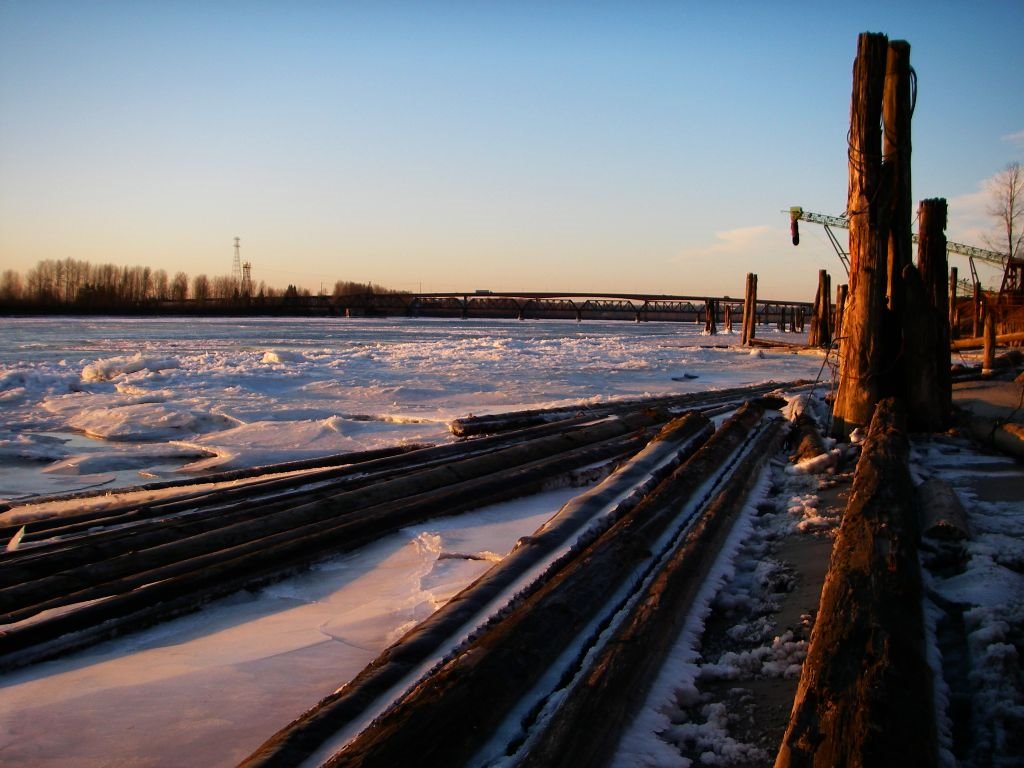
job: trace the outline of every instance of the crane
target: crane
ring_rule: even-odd
[[[849,254],[845,251],[832,230],[832,227],[849,229],[849,220],[844,216],[834,216],[806,211],[801,206],[792,206],[788,212],[790,216],[792,240],[794,245],[799,245],[799,236],[798,221],[805,221],[822,225],[848,274],[850,270]],[[1006,255],[964,244],[947,241],[947,252],[969,257],[972,282],[968,289],[973,290],[973,286],[979,282],[975,264],[975,260],[996,266],[1004,273],[1004,291],[1009,260]],[[918,235],[912,234],[913,243],[918,243]]]

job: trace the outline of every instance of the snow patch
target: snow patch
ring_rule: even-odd
[[[153,372],[178,368],[180,364],[176,358],[144,357],[141,352],[130,356],[102,359],[87,365],[83,368],[81,377],[85,381],[108,381],[119,376],[135,373],[146,370]]]

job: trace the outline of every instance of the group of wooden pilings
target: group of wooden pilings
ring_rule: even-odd
[[[837,326],[842,322],[838,319],[845,297],[845,287],[842,287],[842,301],[837,297],[836,319],[832,319],[833,309],[830,300],[830,278],[825,270],[819,272],[819,284],[810,318],[810,326],[808,334],[808,345],[828,348],[832,340],[831,327]],[[741,330],[741,345],[748,346],[754,343],[758,321],[756,308],[758,275],[754,273],[748,273],[746,279]],[[803,307],[792,307],[788,319],[788,331],[803,333],[806,320]],[[787,314],[783,306],[778,317],[778,330],[782,332],[787,330]],[[712,321],[705,326],[706,333],[714,333],[715,329]],[[731,322],[726,328],[731,332]]]
[[[865,33],[859,36],[853,75],[849,156],[848,214],[850,237],[850,284],[842,321],[838,390],[833,407],[833,431],[839,437],[868,424],[876,404],[885,397],[899,397],[907,403],[912,428],[930,432],[948,427],[951,411],[949,296],[945,233],[947,210],[945,199],[924,200],[919,206],[919,243],[917,265],[912,264],[910,177],[910,121],[915,95],[915,81],[909,60],[910,46],[904,41],[889,41],[885,34]]]

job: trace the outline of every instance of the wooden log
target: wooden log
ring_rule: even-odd
[[[541,424],[577,416],[594,419],[644,408],[663,408],[673,411],[688,409],[701,409],[715,405],[734,403],[738,406],[745,401],[775,390],[796,387],[808,382],[798,380],[764,385],[744,386],[711,391],[689,393],[606,403],[519,411],[488,415],[472,416],[455,419],[449,425],[450,431],[457,436],[464,437],[502,432],[511,427],[519,428],[525,425]]]
[[[936,765],[937,749],[931,675],[926,656],[920,569],[916,545],[918,532],[909,462],[909,446],[895,402],[889,398],[878,404],[856,472],[850,500],[839,528],[788,726],[775,762],[776,768],[894,765]]]
[[[394,644],[343,687],[274,735],[241,764],[246,768],[284,768],[305,762],[325,741],[358,718],[425,661],[440,654],[440,648],[458,634],[468,634],[473,628],[471,622],[499,596],[504,594],[528,571],[560,548],[586,526],[601,518],[611,525],[637,506],[656,485],[707,440],[713,430],[708,419],[692,412],[668,424],[649,445],[597,487],[574,498],[534,534],[521,540],[509,555]]]
[[[864,33],[859,36],[857,56],[854,65],[850,136],[848,206],[851,269],[849,295],[844,323],[845,342],[841,347],[839,388],[834,405],[833,435],[842,436],[869,423],[875,405],[887,389],[889,368],[884,339],[887,322],[887,232],[883,218],[886,212],[881,204],[881,143],[880,130],[888,41],[884,35]]]
[[[646,500],[558,570],[539,589],[502,616],[416,686],[327,761],[327,766],[466,765],[484,746],[497,728],[579,634],[599,618],[619,610],[610,597],[619,593],[651,559],[657,543],[668,527],[679,524],[679,513],[705,488],[709,477],[722,477],[722,461],[735,453],[761,423],[761,408],[745,408],[735,414],[691,459],[663,482]]]
[[[635,452],[643,440],[642,434],[582,447],[552,460],[546,460],[458,483],[360,511],[358,515],[308,524],[300,531],[285,531],[183,559],[78,591],[3,617],[4,622],[64,604],[77,603],[74,608],[31,623],[8,627],[0,636],[0,669],[11,669],[84,647],[97,641],[193,611],[211,599],[295,573],[320,559],[361,546],[381,536],[430,517],[450,515],[540,491],[551,477],[572,469]],[[107,593],[108,599],[96,600]]]
[[[931,478],[921,483],[917,488],[917,507],[922,535],[929,538],[941,540],[960,540],[970,538],[970,530],[965,509],[956,492],[950,484],[938,478]]]
[[[547,424],[499,436],[484,438],[469,443],[451,444],[363,463],[356,468],[338,468],[334,481],[309,491],[263,498],[254,495],[244,487],[220,492],[189,494],[166,501],[140,505],[139,516],[155,518],[149,524],[95,531],[86,538],[45,542],[24,551],[0,554],[0,588],[20,584],[85,564],[109,560],[114,557],[254,520],[306,504],[327,503],[339,494],[396,480],[411,474],[444,467],[458,461],[485,455],[516,444],[578,430],[585,424],[594,422],[594,417],[576,417],[554,424]],[[86,516],[76,527],[102,524],[103,519]],[[276,481],[259,486],[261,490],[268,493],[278,487]],[[68,528],[55,528],[50,531],[55,537],[66,533]],[[122,521],[124,516],[116,516],[112,522]],[[188,511],[186,516],[173,516]]]
[[[98,545],[100,556],[83,566],[59,571],[27,582],[10,585],[0,590],[0,621],[20,620],[13,618],[44,605],[49,608],[112,594],[124,587],[123,578],[134,575],[139,578],[160,566],[177,563],[248,542],[264,542],[275,534],[296,539],[301,526],[337,526],[339,517],[349,517],[356,511],[362,511],[361,519],[370,519],[369,508],[391,502],[421,497],[434,490],[446,491],[472,480],[493,477],[498,472],[512,468],[534,465],[539,461],[600,442],[625,436],[637,430],[667,420],[667,416],[652,412],[600,422],[572,432],[550,436],[481,456],[474,457],[353,491],[334,495],[322,501],[285,509],[272,514],[127,552]],[[99,593],[82,594],[91,587],[97,588]]]
[[[793,422],[788,442],[794,447],[789,457],[791,461],[797,463],[811,459],[827,452],[824,442],[816,421],[811,416],[801,413]]]
[[[983,349],[986,342],[984,336],[977,337],[958,339],[951,342],[951,350],[957,351],[961,351]],[[995,344],[997,347],[1024,343],[1024,332],[1015,332],[1017,333],[999,334],[995,335]]]
[[[577,676],[557,714],[516,765],[526,768],[593,766],[606,765],[626,727],[640,711],[664,661],[682,631],[696,599],[736,519],[761,474],[764,463],[776,453],[781,435],[781,422],[777,422],[764,432],[735,474],[736,479],[718,494],[680,543],[667,564],[634,605],[625,621],[612,635],[595,659]]]

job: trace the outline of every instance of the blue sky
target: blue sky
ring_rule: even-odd
[[[1024,154],[1023,2],[806,4],[735,2],[131,2],[0,0],[0,269],[26,270],[42,258],[73,258],[215,275],[230,273],[235,235],[257,282],[330,289],[336,279],[368,281],[410,290],[514,289],[741,295],[745,272],[757,272],[762,297],[805,299],[815,290],[817,269],[843,272],[822,230],[806,223],[800,247],[790,245],[785,209],[794,204],[834,215],[845,209],[851,75],[858,33],[871,30],[909,41],[919,89],[913,128],[913,198],[946,197],[951,204],[950,239],[978,245],[993,223],[985,214],[985,180]]]

